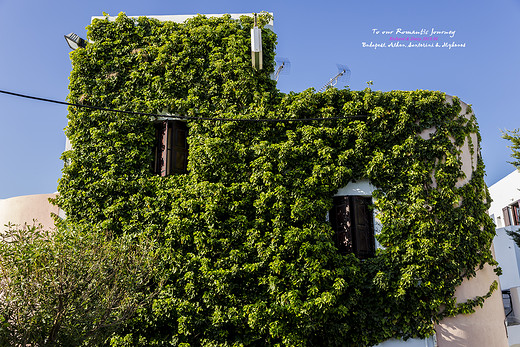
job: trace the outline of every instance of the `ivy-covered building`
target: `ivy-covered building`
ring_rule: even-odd
[[[121,14],[116,18],[96,18],[88,28],[88,45],[73,52],[69,102],[90,107],[70,106],[66,132],[73,148],[63,154],[67,164],[59,184],[58,203],[72,223],[121,234],[145,234],[157,241],[158,266],[168,279],[152,306],[142,311],[110,340],[115,345],[279,345],[370,346],[384,343],[389,346],[397,339],[429,339],[436,334],[439,345],[503,345],[507,342],[491,247],[495,227],[486,213],[489,201],[479,147],[478,124],[469,106],[438,91],[358,91],[329,89],[324,92],[281,93],[273,80],[276,35],[268,28],[262,28],[263,70],[252,68],[250,37],[253,20],[250,16],[195,17],[179,23],[142,17],[134,19]],[[269,14],[258,17],[261,27],[270,21]],[[106,109],[131,111],[123,114]]]

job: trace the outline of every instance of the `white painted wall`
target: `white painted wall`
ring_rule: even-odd
[[[520,347],[520,325],[515,325],[517,326],[509,326],[508,329],[508,338],[510,347]]]
[[[488,188],[492,199],[491,205],[488,211],[490,216],[493,218],[495,223],[498,228],[505,227],[502,209],[515,201],[520,200],[520,171],[515,170],[508,175]]]
[[[350,196],[354,195],[363,196],[372,196],[373,193],[377,188],[371,184],[368,180],[362,179],[354,182],[350,182],[344,187],[339,189],[335,196]]]
[[[374,347],[435,347],[436,345],[435,337],[433,335],[432,337],[425,339],[410,339],[405,341],[401,340],[398,340],[394,339],[388,340]]]
[[[4,232],[8,228],[4,226],[9,223],[23,226],[24,224],[33,225],[33,220],[36,220],[37,224],[42,224],[42,226],[48,230],[54,228],[54,221],[50,214],[52,213],[60,215],[60,210],[57,206],[51,205],[48,199],[56,197],[56,193],[54,194],[44,194],[20,196],[6,199],[0,199],[0,232]]]
[[[436,340],[388,340],[378,346],[385,347],[399,347],[404,346],[417,347],[421,346],[458,347],[474,346],[479,347],[498,346],[503,347],[509,344],[506,336],[505,317],[500,289],[496,291],[484,302],[483,307],[477,307],[472,315],[461,315],[444,319],[435,326],[436,334]],[[459,303],[486,294],[492,282],[498,279],[491,266],[487,265],[483,269],[478,271],[476,277],[466,280],[456,289],[455,296]],[[462,170],[466,176],[458,181],[456,186],[460,188],[470,181],[477,165],[477,155],[479,150],[476,133],[467,137],[459,155],[462,162]],[[355,182],[351,182],[337,192],[336,196],[347,195],[360,195],[371,196],[376,188],[367,180],[359,180]],[[437,129],[429,128],[417,135],[427,140]],[[466,114],[468,108],[467,104],[461,102],[461,110],[460,114],[465,116],[468,120],[472,117],[472,113]],[[446,103],[452,103],[454,97],[446,96]],[[432,172],[432,188],[437,186]],[[470,146],[470,141],[473,145],[473,154]]]
[[[495,251],[495,257],[502,269],[502,274],[500,277],[500,282],[502,289],[508,289],[520,286],[520,271],[518,259],[520,255],[520,249],[512,239],[506,232],[506,230],[519,230],[520,227],[516,226],[517,227],[505,227],[496,229],[496,235],[493,242]]]
[[[496,235],[493,241],[495,253],[495,258],[502,269],[502,274],[500,277],[500,285],[503,290],[510,289],[513,311],[513,315],[508,316],[508,321],[520,321],[520,249],[507,233],[508,230],[520,230],[520,226],[511,226],[505,227],[503,213],[502,209],[512,203],[520,199],[520,172],[515,170],[508,175],[488,188],[492,199],[491,205],[488,212],[497,226],[496,231]],[[520,347],[520,325],[510,325],[507,327],[508,333],[508,341],[510,346]]]
[[[477,307],[474,313],[469,315],[460,315],[443,319],[435,328],[438,347],[497,346],[508,346],[504,322],[505,318],[501,292],[497,290],[484,302],[483,307]],[[483,269],[479,270],[474,278],[464,280],[462,284],[456,289],[455,296],[458,303],[486,294],[492,282],[498,279],[491,266],[486,265]],[[466,177],[457,182],[456,187],[462,187],[470,181],[477,164],[477,156],[479,152],[476,134],[472,134],[466,138],[459,155],[462,162],[462,170]],[[465,116],[469,120],[473,114],[467,113],[468,105],[462,102],[460,114]],[[446,95],[446,103],[453,103],[453,97]],[[473,145],[473,154],[470,147],[470,140]]]

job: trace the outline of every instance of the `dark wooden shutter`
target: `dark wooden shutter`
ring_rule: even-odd
[[[510,206],[512,214],[512,223],[510,224],[516,225],[520,225],[520,214],[519,205],[519,201],[517,201],[511,205]]]
[[[154,173],[162,176],[166,176],[166,166],[167,160],[166,156],[167,142],[167,121],[163,121],[155,123],[155,134],[154,153],[154,158],[153,169]]]
[[[338,197],[334,197],[333,200],[334,206],[329,213],[329,217],[334,233],[334,241],[338,250],[342,254],[351,253],[353,250],[351,227],[350,210],[350,200],[348,196],[342,196]]]
[[[351,206],[353,206],[353,223],[355,228],[355,232],[353,232],[353,238],[354,252],[356,256],[363,259],[375,256],[375,241],[373,223],[373,217],[372,212],[369,207],[371,204],[371,197],[351,196]]]
[[[372,212],[369,207],[372,201],[371,197],[355,196],[340,196],[333,198],[334,207],[329,213],[329,217],[334,233],[334,241],[340,253],[344,254],[352,252],[361,259],[372,257],[375,255],[375,242],[373,220]]]
[[[509,211],[508,207],[505,207],[502,209],[503,213],[505,226],[510,226],[511,224],[510,218]]]
[[[187,171],[188,148],[187,143],[188,130],[185,123],[181,121],[163,121],[155,123],[156,138],[154,146],[154,158],[153,169],[154,173],[164,177],[174,173],[186,173]]]
[[[184,122],[174,121],[171,128],[171,139],[170,146],[171,144],[170,161],[170,172],[181,173],[187,173],[188,144],[187,146],[187,128]]]

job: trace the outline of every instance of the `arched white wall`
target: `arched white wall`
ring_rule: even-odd
[[[8,228],[4,226],[9,223],[23,226],[26,223],[31,226],[35,220],[47,229],[52,229],[54,226],[54,222],[51,216],[51,212],[59,216],[60,212],[57,206],[51,205],[48,199],[56,197],[56,194],[39,194],[37,195],[33,195],[21,196],[0,200],[0,232],[4,232]]]

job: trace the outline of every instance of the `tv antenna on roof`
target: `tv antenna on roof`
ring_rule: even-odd
[[[280,57],[275,59],[276,64],[275,67],[276,71],[273,75],[273,79],[277,81],[278,81],[280,73],[281,74],[286,75],[290,73],[291,64],[290,61],[286,58],[285,58]]]
[[[345,65],[337,64],[336,65],[338,69],[338,73],[327,82],[318,92],[321,92],[327,89],[327,88],[336,86],[339,81],[346,84],[348,81],[350,77],[351,72],[349,68]]]

